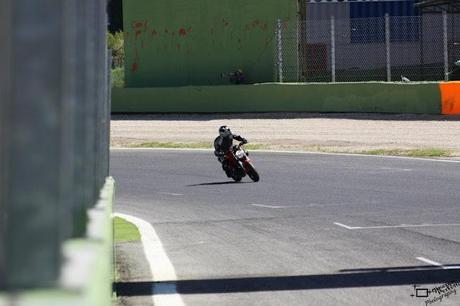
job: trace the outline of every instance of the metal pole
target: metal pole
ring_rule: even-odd
[[[59,276],[61,262],[62,222],[62,211],[65,206],[60,202],[64,184],[63,180],[62,137],[67,124],[62,115],[64,106],[61,86],[63,64],[61,60],[63,47],[62,34],[64,23],[62,16],[62,0],[33,1],[29,0],[16,0],[11,2],[12,17],[11,72],[15,74],[11,79],[10,88],[11,92],[10,99],[11,107],[9,111],[10,119],[8,149],[8,181],[6,195],[8,218],[6,229],[6,284],[11,288],[47,287],[55,285]]]
[[[0,3],[0,41],[2,41],[2,46],[0,49],[0,67],[4,67],[0,71],[0,138],[2,141],[0,152],[0,292],[6,285],[6,280],[4,276],[6,273],[6,256],[5,252],[6,244],[5,240],[6,236],[7,208],[6,203],[7,196],[6,194],[7,190],[6,186],[8,181],[8,173],[7,169],[8,163],[8,155],[9,149],[8,145],[10,141],[9,126],[9,121],[11,108],[10,83],[11,45],[11,0],[7,0]]]
[[[101,7],[100,12],[101,16],[100,21],[101,48],[100,52],[102,57],[101,60],[104,64],[100,72],[102,76],[101,80],[102,82],[100,90],[102,91],[101,100],[100,102],[102,106],[100,121],[101,121],[101,155],[100,166],[101,188],[104,184],[109,170],[108,166],[109,150],[108,151],[109,143],[108,131],[110,122],[110,118],[108,115],[110,112],[108,102],[108,95],[110,84],[108,83],[111,70],[109,51],[107,45],[106,33],[107,15],[105,8],[104,10],[106,0],[101,0]]]
[[[420,29],[419,33],[420,37],[419,36],[420,46],[420,79],[421,81],[425,81],[424,68],[424,47],[425,49],[424,38],[424,17],[423,13],[419,18],[418,20],[419,20]]]
[[[60,144],[62,165],[60,174],[62,187],[60,198],[63,212],[61,237],[65,239],[72,237],[74,230],[74,216],[75,198],[74,194],[75,178],[74,172],[78,170],[75,163],[75,109],[77,105],[76,96],[76,83],[75,74],[77,63],[76,56],[78,47],[76,41],[77,34],[76,25],[76,0],[62,0],[61,15],[63,22],[61,34],[61,41],[62,49],[61,60],[62,64],[61,75],[61,114],[63,122],[62,126]]]
[[[307,18],[306,14],[307,10],[307,2],[304,0],[298,0],[300,26],[299,33],[300,44],[299,47],[299,62],[300,67],[299,72],[301,81],[306,81],[307,73],[306,75],[307,67],[306,53],[307,37]]]
[[[277,22],[277,32],[278,52],[278,78],[279,82],[283,83],[283,57],[282,38],[282,24],[281,19],[278,19]]]
[[[390,32],[389,13],[385,14],[385,35],[386,55],[386,78],[388,82],[391,82],[391,63],[390,36]]]
[[[110,50],[107,50],[107,78],[106,105],[106,111],[105,115],[106,117],[105,121],[106,126],[105,135],[107,143],[105,150],[105,154],[106,158],[105,163],[105,175],[108,176],[110,175],[110,133],[111,111],[111,76],[112,58]]]
[[[299,47],[300,49],[300,32],[301,22],[298,18],[296,25],[296,74],[297,82],[301,81],[300,80],[300,52]]]
[[[331,72],[332,76],[331,80],[332,82],[336,82],[336,56],[335,51],[336,53],[335,38],[335,17],[331,15],[330,22],[331,42]]]
[[[86,80],[89,68],[87,63],[89,57],[87,36],[92,27],[88,23],[88,17],[86,11],[86,7],[91,0],[82,0],[77,2],[77,6],[76,10],[77,16],[77,38],[78,51],[76,55],[78,64],[76,68],[76,97],[78,104],[75,110],[75,125],[74,129],[75,145],[75,159],[76,169],[74,181],[75,184],[74,189],[75,204],[74,209],[74,236],[81,236],[85,233],[87,220],[86,209],[89,205],[90,199],[90,190],[87,178],[90,166],[87,157],[88,145],[88,136],[90,130],[87,118],[88,108],[90,101],[88,94],[88,84]]]
[[[85,80],[86,86],[86,102],[85,117],[87,130],[85,132],[86,147],[85,162],[87,165],[87,171],[85,174],[85,182],[89,192],[89,199],[86,203],[87,207],[91,207],[96,203],[99,193],[97,186],[96,159],[96,152],[97,140],[96,136],[97,132],[96,120],[97,106],[97,65],[96,61],[97,45],[97,37],[95,32],[97,19],[96,4],[94,0],[85,0],[85,16],[87,24],[86,45],[87,52],[85,65],[87,65]]]
[[[444,10],[442,14],[443,18],[443,40],[444,60],[444,80],[447,81],[449,80],[449,72],[448,53],[448,32],[447,21],[448,23],[447,16],[447,12],[445,11]]]
[[[106,54],[104,48],[107,39],[103,36],[104,32],[103,28],[107,24],[103,25],[103,23],[105,10],[103,10],[103,0],[95,0],[96,8],[95,23],[96,55],[95,53],[96,65],[96,98],[95,102],[96,106],[96,131],[95,129],[96,137],[95,147],[96,159],[95,167],[96,175],[96,193],[99,197],[99,192],[103,185],[104,181],[103,172],[102,168],[104,164],[103,160],[103,143],[104,139],[103,134],[103,119],[105,76]]]

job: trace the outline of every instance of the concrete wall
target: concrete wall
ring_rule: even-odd
[[[33,306],[64,306],[87,305],[108,306],[112,305],[112,287],[113,275],[112,256],[113,242],[112,217],[112,205],[115,188],[115,181],[109,177],[101,191],[100,197],[95,207],[88,210],[88,229],[85,237],[68,240],[64,243],[62,253],[64,259],[59,284],[54,288],[49,288],[38,290],[25,290],[12,293],[0,291],[0,305]]]
[[[193,86],[170,88],[137,88],[114,89],[112,95],[112,112],[177,112],[192,113],[227,112],[351,112],[390,113],[441,114],[441,103],[440,92],[438,83],[413,83],[409,84],[376,82],[366,83],[334,83],[280,84],[274,83],[233,86]]]
[[[241,68],[246,73],[248,83],[273,81],[273,36],[276,18],[295,20],[297,16],[297,0],[154,0],[124,0],[123,5],[126,61],[125,66],[126,87],[144,87],[229,84],[228,80],[221,77],[221,74],[235,71]]]

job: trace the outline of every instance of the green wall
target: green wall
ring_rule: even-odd
[[[196,113],[231,112],[351,112],[386,113],[441,114],[441,103],[439,87],[438,83],[413,83],[409,84],[378,82],[366,83],[333,83],[283,84],[273,83],[249,85],[205,86],[198,86],[151,88],[114,88],[112,94],[112,112],[156,112],[163,113],[173,112]]]
[[[130,0],[124,0],[123,5],[125,40],[125,75],[127,87],[145,87],[226,84],[230,83],[221,74],[235,71],[241,68],[245,73],[248,83],[273,81],[273,42],[275,25],[277,18],[287,19],[294,22],[297,17],[297,0]]]

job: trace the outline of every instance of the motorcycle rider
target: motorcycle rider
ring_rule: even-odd
[[[219,127],[219,135],[214,141],[214,145],[215,151],[214,153],[218,160],[222,165],[223,170],[227,173],[227,162],[225,162],[225,156],[228,151],[232,149],[233,139],[243,142],[244,144],[248,143],[246,139],[237,134],[233,134],[230,129],[226,125]]]

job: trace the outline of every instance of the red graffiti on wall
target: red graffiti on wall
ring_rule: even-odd
[[[137,72],[138,68],[138,66],[137,62],[135,62],[132,64],[131,71],[133,72]]]
[[[268,24],[258,19],[257,19],[244,25],[244,31],[248,32],[249,31],[256,29],[258,29],[265,32],[268,31]]]
[[[148,22],[146,21],[137,21],[133,23],[133,27],[135,34],[136,38],[138,38],[141,34],[145,32],[148,26]]]
[[[129,66],[132,73],[138,72],[142,67],[141,59],[143,56],[140,50],[149,47],[148,43],[153,41],[153,37],[160,36],[172,37],[170,41],[160,45],[156,44],[156,50],[164,49],[166,51],[171,49],[171,48],[179,50],[187,51],[186,45],[177,42],[177,39],[173,39],[176,37],[181,37],[183,38],[193,31],[192,26],[188,25],[185,25],[176,30],[167,27],[161,28],[157,28],[149,27],[149,21],[145,20],[137,20],[131,23],[132,39],[131,49],[133,47],[133,53],[132,61]]]
[[[134,57],[133,62],[131,66],[131,71],[134,73],[138,71],[139,67],[139,52],[138,47],[140,42],[140,48],[145,48],[145,43],[143,35],[145,33],[147,33],[148,25],[148,21],[144,20],[140,21],[133,21],[132,26],[134,34],[134,41],[133,45],[134,49]]]

